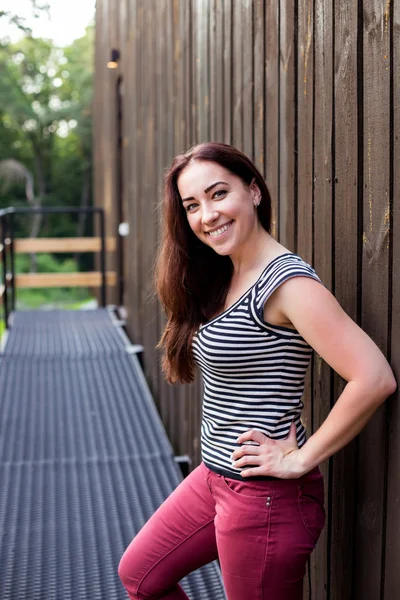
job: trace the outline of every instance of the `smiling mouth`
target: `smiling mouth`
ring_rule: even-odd
[[[233,220],[225,225],[217,229],[217,230],[211,231],[205,232],[212,237],[217,237],[221,235],[230,228],[233,223]]]

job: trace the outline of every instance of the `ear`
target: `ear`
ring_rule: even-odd
[[[255,179],[253,179],[250,184],[250,189],[253,199],[254,206],[257,207],[260,203],[262,198],[261,191],[258,185],[257,184]]]

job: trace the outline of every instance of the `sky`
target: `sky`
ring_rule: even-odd
[[[46,12],[36,19],[32,17],[32,3],[28,0],[1,0],[0,5],[2,10],[9,11],[21,17],[26,17],[25,24],[31,28],[34,37],[40,37],[52,39],[57,46],[65,46],[70,44],[73,40],[83,36],[85,31],[85,27],[94,20],[95,8],[95,4],[96,0],[46,0],[50,7],[50,19]],[[16,41],[22,36],[18,29],[8,24],[6,17],[0,20],[0,38],[9,37],[12,41]]]

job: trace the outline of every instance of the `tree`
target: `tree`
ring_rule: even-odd
[[[31,29],[24,24],[25,19],[14,13],[0,9],[0,18],[6,19],[11,24],[13,24],[27,35],[31,35],[32,33]],[[37,19],[44,11],[48,12],[50,7],[49,3],[40,3],[36,0],[31,0],[32,10],[32,15]]]
[[[91,201],[92,154],[92,109],[93,51],[94,27],[88,27],[85,35],[65,49],[56,48],[50,41],[26,37],[16,44],[2,44],[0,58],[0,67],[4,74],[0,82],[0,159],[17,159],[34,172],[37,192],[37,202],[53,205],[89,205]],[[64,218],[63,222],[66,235],[72,234],[68,225],[72,218]],[[78,223],[78,236],[83,234],[84,223],[82,219]],[[57,226],[58,231],[61,223],[58,217]],[[37,219],[36,230],[39,223]]]

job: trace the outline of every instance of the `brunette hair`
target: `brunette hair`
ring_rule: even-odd
[[[165,352],[162,362],[162,367],[167,379],[171,383],[193,381],[196,369],[191,347],[193,334],[201,324],[209,320],[223,308],[233,271],[233,266],[229,256],[218,255],[213,249],[200,241],[190,228],[176,182],[184,168],[194,160],[215,162],[240,178],[247,186],[254,180],[261,192],[261,200],[257,210],[260,223],[266,231],[270,233],[271,223],[271,202],[269,193],[263,177],[248,157],[232,146],[215,142],[206,142],[195,146],[185,153],[176,156],[165,177],[162,223],[162,239],[156,261],[155,279],[157,293],[166,312],[167,322],[158,347],[163,347]]]

